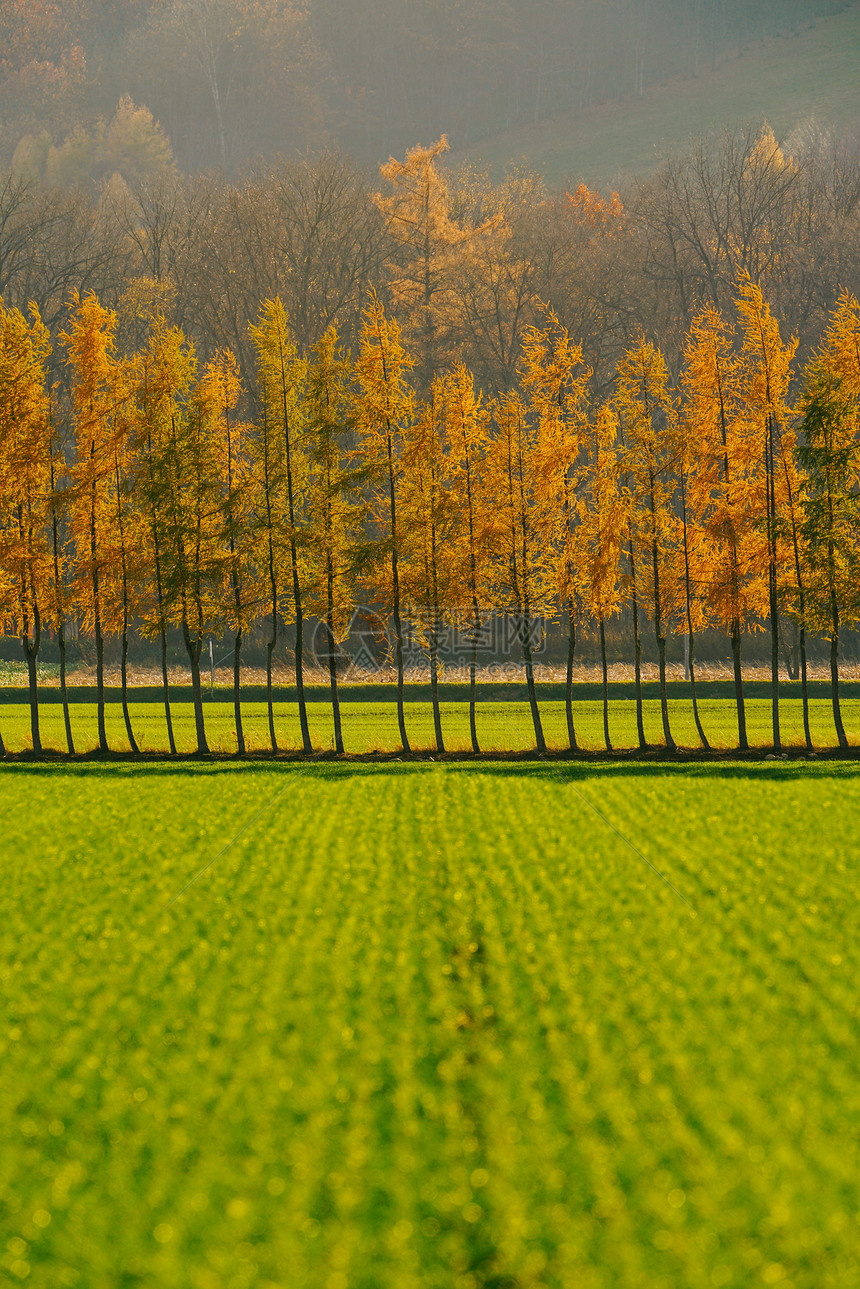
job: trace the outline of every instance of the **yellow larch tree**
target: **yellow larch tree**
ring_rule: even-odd
[[[672,584],[677,554],[673,516],[676,465],[679,449],[677,412],[664,358],[660,350],[644,339],[623,355],[618,367],[614,404],[624,441],[624,467],[630,493],[630,518],[631,542],[634,553],[641,557],[642,580],[648,591],[657,646],[662,723],[666,747],[675,747],[669,720],[666,677],[667,590]]]
[[[489,536],[494,548],[494,571],[498,610],[514,617],[523,655],[529,701],[538,753],[545,753],[546,745],[536,693],[533,657],[534,633],[540,617],[551,613],[554,601],[556,550],[553,543],[555,510],[543,484],[538,428],[523,398],[517,393],[499,396],[490,406],[494,429],[485,460],[493,514]]]
[[[387,316],[377,295],[372,293],[364,315],[360,338],[360,348],[355,367],[356,388],[354,413],[361,451],[370,471],[369,490],[372,518],[380,535],[377,584],[384,614],[392,620],[394,631],[398,723],[402,747],[406,753],[410,750],[405,721],[404,698],[404,655],[402,613],[401,563],[404,538],[401,510],[403,479],[403,450],[414,407],[414,393],[406,377],[412,364],[403,347],[398,324]]]
[[[415,378],[421,394],[428,395],[434,373],[446,365],[456,345],[457,317],[457,279],[464,257],[477,239],[498,221],[490,220],[476,227],[462,226],[452,216],[450,187],[437,162],[449,147],[444,135],[432,145],[410,148],[402,162],[392,157],[380,168],[390,192],[374,196],[398,248],[394,257],[390,287],[395,312],[403,317],[415,354]]]
[[[756,500],[761,472],[760,446],[755,427],[746,414],[741,381],[742,373],[733,328],[715,308],[708,307],[694,318],[685,345],[682,381],[685,435],[697,446],[686,478],[690,522],[703,536],[691,551],[692,578],[699,591],[700,602],[707,607],[707,621],[728,631],[731,639],[739,747],[744,751],[748,746],[742,667],[742,634],[756,620],[765,582],[766,550],[764,536],[757,525]]]
[[[70,520],[75,552],[76,602],[85,627],[93,631],[96,648],[97,711],[99,751],[108,751],[105,721],[104,675],[104,647],[106,596],[105,583],[116,569],[112,561],[116,513],[116,439],[124,432],[127,393],[124,366],[115,350],[116,314],[103,307],[93,292],[83,297],[76,293],[73,297],[73,310],[67,330],[60,336],[66,347],[71,386],[74,448],[73,485],[70,494]]]
[[[448,537],[455,566],[454,580],[459,589],[454,602],[455,622],[466,625],[470,657],[470,732],[472,751],[477,754],[480,750],[476,721],[477,657],[482,625],[489,607],[491,578],[491,553],[487,537],[490,526],[489,497],[483,466],[489,443],[488,415],[472,374],[464,365],[459,364],[440,380],[445,449],[444,466],[448,490],[459,510],[459,517]]]
[[[361,463],[352,461],[347,447],[353,420],[349,386],[350,368],[348,357],[340,347],[335,327],[328,329],[310,354],[305,394],[305,412],[309,474],[307,513],[308,539],[308,606],[322,624],[330,687],[335,751],[341,755],[344,750],[338,683],[337,645],[346,638],[355,604],[355,573],[364,553],[363,528],[366,506],[362,493],[365,471]]]
[[[629,500],[621,485],[621,473],[618,417],[611,403],[603,403],[589,419],[583,442],[583,474],[576,498],[577,559],[574,568],[578,594],[584,613],[598,624],[602,674],[604,739],[607,752],[612,749],[609,720],[606,623],[620,608],[620,558],[628,522]]]
[[[303,603],[306,536],[304,524],[308,469],[303,410],[304,389],[307,377],[307,363],[299,354],[280,297],[275,297],[264,302],[257,324],[250,328],[256,352],[259,389],[266,419],[264,455],[267,460],[268,490],[267,515],[271,514],[275,537],[270,549],[277,586],[275,594],[282,618],[286,607],[285,584],[290,588],[289,594],[295,631],[295,674],[302,745],[305,753],[312,751],[304,686],[304,635],[305,615]],[[273,637],[278,633],[273,621]]]
[[[405,538],[403,546],[402,575],[404,597],[410,608],[414,629],[427,654],[430,667],[430,682],[436,751],[444,751],[438,688],[439,672],[439,643],[444,621],[454,621],[459,591],[456,533],[459,510],[446,468],[445,415],[445,386],[438,376],[433,382],[428,397],[417,402],[405,438],[402,461],[403,481],[401,514]]]
[[[779,700],[779,606],[780,584],[789,579],[792,560],[791,542],[786,523],[793,523],[796,493],[792,486],[788,394],[797,339],[782,342],[778,324],[764,299],[762,289],[746,274],[741,278],[735,304],[743,343],[740,356],[741,393],[746,416],[758,437],[762,466],[757,501],[759,517],[766,539],[767,599],[761,608],[768,618],[771,641],[771,694],[773,747],[778,750],[781,746]]]
[[[137,461],[135,529],[142,554],[141,622],[144,635],[159,638],[164,709],[170,752],[177,753],[170,700],[167,632],[170,621],[168,609],[166,576],[172,515],[172,493],[169,463],[173,433],[196,373],[196,356],[181,331],[169,325],[162,314],[157,311],[152,315],[145,346],[135,355],[132,373],[134,433]]]
[[[860,620],[860,406],[860,304],[847,291],[841,295],[830,318],[821,348],[806,367],[800,403],[802,445],[797,453],[808,480],[801,539],[803,552],[805,597],[801,609],[801,621],[828,636],[833,718],[840,749],[848,746],[840,702],[839,654],[841,626]]]
[[[540,462],[540,485],[545,493],[554,524],[551,541],[558,554],[556,573],[558,602],[568,621],[568,638],[565,703],[569,747],[572,751],[577,749],[572,700],[576,632],[579,609],[575,566],[578,552],[576,496],[584,475],[584,441],[588,432],[588,384],[593,372],[583,363],[581,346],[573,341],[552,311],[548,311],[544,326],[528,328],[524,334],[520,367],[521,383],[527,393],[536,419]]]
[[[236,411],[243,392],[235,356],[229,349],[217,352],[204,374],[206,393],[214,414],[213,427],[221,479],[226,541],[229,557],[224,568],[222,593],[226,626],[233,634],[233,691],[234,721],[238,755],[245,754],[245,742],[241,706],[241,671],[243,638],[253,624],[258,597],[253,556],[251,513],[252,500],[251,463],[248,447],[250,427]]]
[[[0,623],[20,638],[28,670],[32,750],[42,752],[39,718],[37,662],[42,640],[43,621],[50,611],[53,579],[51,517],[51,443],[50,402],[46,382],[46,362],[51,350],[48,332],[34,306],[29,321],[18,309],[7,309],[0,299]]]

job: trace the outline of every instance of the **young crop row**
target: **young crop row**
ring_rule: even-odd
[[[13,1132],[0,1158],[2,1264],[14,1283],[104,1289],[147,1278],[167,1289],[428,1289],[526,1285],[548,1289],[712,1289],[713,1285],[845,1289],[856,1272],[857,1179],[847,1142],[855,1132],[857,883],[849,852],[829,826],[858,796],[855,774],[818,766],[801,779],[788,767],[682,773],[624,768],[596,784],[584,770],[393,766],[373,773],[342,765],[323,768],[196,767],[184,778],[152,766],[126,774],[82,767],[3,772],[10,817],[5,844],[17,897],[4,916],[0,960],[10,1025],[0,1040],[4,1070],[0,1107]],[[105,831],[123,842],[107,852]]]

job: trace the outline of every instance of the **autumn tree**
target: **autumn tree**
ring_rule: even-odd
[[[136,503],[136,531],[142,552],[141,620],[144,634],[159,638],[163,699],[169,747],[172,754],[176,752],[170,697],[167,642],[167,632],[170,621],[167,574],[173,513],[173,493],[170,485],[170,452],[176,424],[179,420],[196,372],[196,357],[181,331],[169,325],[162,314],[157,310],[151,317],[147,342],[135,357],[132,375],[134,430],[137,462]]]
[[[687,640],[686,661],[689,675],[694,722],[703,749],[710,752],[710,744],[701,722],[696,685],[695,639],[697,633],[707,621],[707,612],[693,574],[702,558],[707,556],[704,549],[707,539],[690,504],[690,485],[699,445],[695,438],[691,421],[682,406],[678,422],[678,450],[676,468],[678,488],[681,567],[675,578],[674,606],[677,617],[682,621]]]
[[[291,587],[292,612],[295,625],[295,677],[303,751],[309,753],[311,749],[304,685],[304,626],[303,585],[304,507],[308,467],[301,416],[303,390],[306,379],[306,364],[299,356],[288,326],[285,310],[279,297],[264,303],[258,323],[251,330],[257,354],[259,384],[266,411],[267,448],[274,444],[270,467],[270,481],[280,485],[280,501],[273,509],[274,524],[284,533],[288,568],[286,579]]]
[[[455,343],[457,314],[455,287],[469,249],[492,225],[492,220],[479,227],[462,226],[453,217],[449,184],[437,163],[449,146],[444,135],[432,145],[410,148],[402,162],[392,156],[380,171],[390,188],[389,194],[376,196],[377,203],[384,216],[397,249],[393,258],[391,288],[395,309],[401,313],[409,330],[417,356],[415,366],[416,381],[422,394],[428,394],[434,373],[445,367]]]
[[[583,477],[577,496],[577,532],[578,558],[575,565],[578,592],[586,614],[598,624],[602,677],[604,738],[607,751],[611,750],[608,697],[608,671],[605,626],[620,606],[619,566],[623,540],[627,529],[629,502],[622,489],[618,418],[611,403],[603,403],[590,418],[583,441]]]
[[[37,662],[41,645],[43,620],[51,598],[51,460],[50,407],[44,368],[50,351],[49,335],[36,310],[29,321],[19,310],[7,309],[0,299],[0,595],[0,619],[20,637],[28,670],[32,749],[37,754],[42,750],[39,720]]]
[[[556,569],[558,602],[567,619],[568,637],[565,705],[569,746],[573,751],[577,746],[573,715],[573,671],[579,610],[576,573],[578,508],[576,494],[583,481],[583,441],[587,431],[587,392],[591,371],[583,364],[581,346],[573,342],[551,311],[543,328],[530,328],[525,333],[521,363],[521,380],[531,402],[537,422],[541,476],[540,485],[545,492],[554,521],[551,543],[559,553]]]
[[[116,516],[116,442],[124,426],[126,391],[123,369],[115,347],[116,314],[103,307],[92,292],[84,297],[75,294],[69,328],[63,334],[71,380],[75,457],[70,512],[76,555],[77,602],[86,625],[94,632],[96,651],[97,710],[99,751],[108,751],[104,692],[105,580],[111,573],[112,538]]]
[[[352,429],[352,413],[349,384],[350,368],[348,357],[339,346],[337,332],[332,326],[312,350],[309,363],[305,397],[309,475],[307,511],[308,558],[308,605],[324,625],[336,753],[343,754],[344,748],[338,686],[337,646],[347,635],[355,598],[355,573],[363,551],[362,532],[365,505],[361,490],[365,471],[360,463],[351,462],[346,443]]]
[[[802,414],[800,460],[810,479],[802,532],[806,581],[805,611],[812,628],[824,631],[829,639],[831,695],[834,722],[840,749],[848,746],[841,709],[839,689],[839,650],[841,625],[860,618],[860,600],[857,588],[860,559],[858,544],[860,488],[860,307],[855,297],[843,292],[830,319],[821,350],[806,368],[799,410]]]
[[[209,752],[202,701],[200,662],[205,636],[220,634],[226,620],[222,591],[230,559],[223,478],[218,455],[217,423],[222,411],[217,376],[211,364],[195,382],[184,405],[173,415],[156,466],[156,497],[163,524],[165,605],[168,621],[180,626],[190,666],[198,755]]]
[[[457,621],[466,623],[470,652],[470,736],[473,753],[480,752],[476,718],[477,656],[482,624],[488,609],[491,581],[491,550],[487,539],[490,526],[489,499],[483,466],[489,443],[488,417],[471,373],[461,364],[440,379],[445,444],[444,467],[449,494],[458,501],[459,517],[448,537],[457,567],[456,581],[462,591],[455,606]]]
[[[226,608],[225,617],[228,627],[233,633],[233,692],[234,718],[238,755],[244,755],[245,743],[241,707],[241,668],[243,639],[255,619],[256,593],[251,536],[251,493],[250,460],[246,449],[250,427],[237,415],[237,406],[242,392],[235,357],[228,349],[217,354],[204,374],[207,396],[214,413],[214,429],[221,479],[226,540],[229,556],[225,567],[223,592]]]
[[[403,572],[404,590],[412,612],[413,623],[426,648],[430,666],[430,682],[436,751],[444,752],[438,689],[439,665],[439,641],[444,619],[451,621],[459,590],[455,535],[458,511],[449,483],[445,457],[445,385],[438,376],[432,384],[429,396],[416,404],[414,417],[407,433],[403,458],[403,491],[402,516],[405,534]]]
[[[365,313],[355,371],[356,380],[355,415],[361,450],[370,470],[369,491],[372,517],[379,534],[378,584],[385,614],[390,616],[394,629],[398,724],[402,747],[406,753],[410,750],[404,711],[404,663],[401,574],[400,569],[404,539],[401,511],[404,442],[413,409],[414,395],[406,376],[412,364],[403,347],[397,322],[388,318],[376,293],[372,292]]]
[[[717,310],[709,306],[694,318],[686,343],[682,384],[684,395],[683,413],[687,435],[696,443],[696,453],[687,477],[687,495],[691,523],[703,532],[702,544],[695,549],[693,577],[708,608],[708,619],[729,630],[731,640],[739,745],[744,751],[748,746],[742,670],[742,637],[745,627],[755,621],[763,591],[766,552],[764,538],[757,524],[756,499],[760,485],[761,459],[759,438],[745,408],[740,359],[736,350],[734,330]]]
[[[643,557],[640,567],[649,593],[657,647],[662,721],[665,744],[672,749],[675,745],[669,722],[666,676],[667,587],[671,582],[675,553],[673,539],[674,470],[678,453],[677,416],[663,354],[649,342],[642,340],[636,347],[626,353],[619,364],[614,402],[624,438],[624,466],[630,492],[631,548]]]
[[[766,606],[771,638],[772,735],[774,748],[781,747],[779,701],[779,589],[785,563],[790,557],[780,521],[792,507],[790,475],[783,478],[782,455],[790,412],[787,401],[797,339],[783,343],[778,324],[765,301],[760,287],[747,275],[741,279],[736,305],[743,342],[740,368],[745,412],[758,437],[761,456],[761,489],[758,496],[759,517],[766,537],[767,599]]]
[[[539,437],[536,423],[522,397],[517,393],[500,396],[490,407],[495,430],[485,458],[494,515],[490,532],[495,554],[494,569],[497,608],[514,617],[522,650],[529,701],[538,753],[545,753],[546,745],[536,693],[533,658],[534,633],[540,616],[551,612],[554,587],[554,569],[557,552],[553,546],[555,509],[543,485]]]

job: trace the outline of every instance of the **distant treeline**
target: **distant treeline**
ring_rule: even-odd
[[[579,189],[551,193],[533,173],[516,173],[496,185],[478,171],[445,169],[444,143],[416,149],[371,176],[337,153],[258,166],[233,184],[217,174],[185,178],[163,157],[151,117],[125,102],[100,142],[104,164],[121,166],[97,191],[46,185],[22,168],[0,173],[0,296],[23,311],[34,301],[53,335],[68,325],[71,291],[93,291],[118,317],[117,344],[130,352],[142,342],[141,318],[155,306],[191,340],[204,362],[225,346],[234,351],[245,388],[255,397],[254,358],[249,329],[263,298],[282,298],[299,351],[305,356],[332,324],[348,348],[355,346],[369,290],[376,289],[429,371],[465,362],[485,391],[498,394],[515,387],[525,328],[539,322],[547,305],[579,343],[600,389],[609,389],[620,356],[643,333],[658,340],[674,376],[680,368],[683,337],[702,305],[728,310],[744,272],[759,284],[785,327],[799,336],[799,360],[806,362],[843,288],[860,296],[860,149],[855,138],[813,123],[779,146],[769,129],[747,129],[710,140],[668,159],[655,177],[616,197]],[[427,197],[421,223],[411,222],[410,202]],[[64,380],[64,367],[55,356],[51,376]]]
[[[528,0],[422,0],[410,3],[375,0],[71,0],[32,0],[0,6],[0,154],[7,162],[24,136],[46,150],[93,134],[125,94],[148,106],[166,129],[181,167],[189,171],[218,166],[230,171],[253,158],[334,144],[369,162],[447,129],[461,146],[508,128],[628,95],[641,95],[648,86],[740,53],[765,36],[790,33],[845,8],[851,0]]]

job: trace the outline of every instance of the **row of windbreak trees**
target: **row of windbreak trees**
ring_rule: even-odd
[[[306,358],[297,353],[280,300],[267,301],[251,331],[258,364],[253,418],[229,351],[200,367],[191,344],[155,311],[141,350],[123,357],[115,344],[115,317],[92,295],[75,300],[68,329],[59,337],[70,379],[64,395],[47,387],[51,339],[39,316],[0,307],[0,606],[5,628],[20,636],[29,671],[32,745],[41,751],[36,663],[44,630],[56,633],[68,751],[74,752],[66,686],[66,632],[72,620],[95,639],[99,748],[107,752],[103,652],[107,635],[121,639],[122,708],[130,747],[138,751],[126,689],[131,626],[160,642],[169,749],[175,753],[167,663],[167,629],[180,628],[192,678],[198,752],[208,751],[199,671],[204,638],[215,633],[233,638],[236,747],[245,750],[241,702],[242,644],[253,623],[267,623],[268,719],[272,752],[279,750],[272,701],[272,658],[284,622],[294,626],[296,682],[303,751],[312,751],[304,692],[305,626],[310,616],[325,625],[336,751],[343,752],[336,659],[357,603],[372,603],[392,632],[400,738],[409,751],[404,711],[404,630],[409,620],[427,648],[437,750],[445,750],[438,695],[440,632],[452,620],[471,634],[471,742],[477,753],[476,678],[481,628],[490,614],[511,614],[519,632],[537,749],[545,750],[531,654],[534,619],[561,613],[568,623],[567,724],[570,750],[577,749],[572,677],[578,629],[594,629],[602,652],[605,745],[611,749],[606,656],[606,624],[626,606],[632,622],[639,742],[642,747],[641,640],[646,623],[656,634],[664,743],[674,747],[665,686],[668,633],[688,634],[693,711],[702,746],[708,748],[696,701],[694,639],[706,627],[726,629],[732,640],[739,746],[747,748],[741,642],[749,630],[769,629],[772,645],[773,746],[781,746],[778,671],[780,613],[799,623],[804,725],[810,747],[805,643],[809,632],[829,637],[834,721],[840,747],[847,745],[839,703],[838,651],[841,624],[860,620],[857,574],[860,555],[860,304],[844,294],[802,379],[796,406],[789,403],[795,341],[784,341],[758,286],[741,281],[732,320],[704,309],[688,332],[681,378],[673,386],[661,351],[644,338],[622,356],[610,397],[595,403],[580,348],[551,314],[526,336],[516,390],[485,402],[464,366],[416,382],[396,324],[371,295],[354,359],[343,351],[331,329]]]

